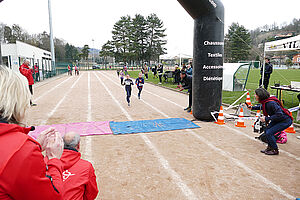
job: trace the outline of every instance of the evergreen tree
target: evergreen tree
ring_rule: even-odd
[[[233,62],[237,62],[243,60],[247,60],[249,56],[251,47],[250,44],[251,44],[251,40],[249,31],[243,26],[241,26],[237,23],[233,23],[229,28],[228,34],[226,34],[225,39],[225,46],[226,44],[225,52],[226,56],[225,54],[226,61]]]
[[[84,45],[84,46],[81,51],[81,54],[80,54],[83,59],[86,60],[88,59],[89,52],[89,48],[90,49],[88,45]]]
[[[115,55],[114,54],[114,47],[111,41],[107,41],[102,47],[101,51],[99,52],[99,56],[104,58],[105,67],[106,67],[107,61],[107,57]]]

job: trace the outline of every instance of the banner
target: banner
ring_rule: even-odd
[[[266,52],[271,51],[281,51],[296,50],[300,50],[300,35],[297,36],[288,38],[280,40],[269,42],[265,43],[265,50]]]

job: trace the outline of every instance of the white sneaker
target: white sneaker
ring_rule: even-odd
[[[162,84],[160,81],[158,84]]]

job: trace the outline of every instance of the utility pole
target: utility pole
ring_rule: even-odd
[[[51,0],[48,0],[48,4],[49,20],[50,36],[50,42],[51,52],[52,68],[56,75],[55,60],[55,56],[54,45],[53,36],[52,21],[51,3]]]
[[[93,45],[92,48],[93,48],[92,52],[93,56],[92,54],[93,58],[92,56],[93,60],[92,58],[93,62],[92,66],[95,62],[95,58],[94,55],[95,57],[94,53],[94,49],[95,51],[94,46],[94,39],[92,39],[93,44],[91,45]]]

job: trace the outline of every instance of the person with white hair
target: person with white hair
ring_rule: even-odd
[[[61,158],[63,165],[64,170],[62,176],[63,174],[64,188],[64,195],[63,200],[92,200],[96,198],[98,193],[95,171],[91,163],[85,160],[81,159],[81,153],[79,152],[80,148],[80,135],[74,132],[69,132],[64,135],[63,139],[64,143],[64,151]]]
[[[32,76],[33,72],[32,66],[31,68],[30,65],[30,61],[27,59],[25,59],[23,63],[19,68],[20,73],[27,78],[28,82],[29,88],[31,95],[33,95],[33,86],[34,82],[33,75]],[[31,98],[30,101],[30,105],[32,106],[36,106],[36,104],[32,103]]]
[[[3,200],[58,200],[62,199],[63,188],[62,171],[62,163],[60,159],[63,151],[63,142],[62,138],[58,132],[51,128],[41,133],[36,140],[27,135],[32,128],[24,128],[26,112],[29,106],[30,94],[26,78],[20,74],[4,66],[0,66],[0,153],[0,199]],[[45,154],[48,159],[46,164],[42,153],[45,149]]]

